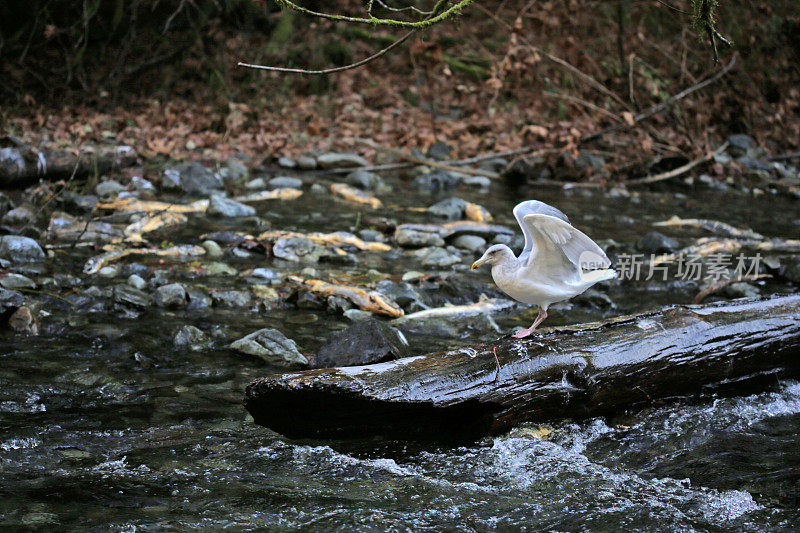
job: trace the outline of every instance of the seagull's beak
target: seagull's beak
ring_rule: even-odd
[[[485,263],[486,259],[484,258],[480,258],[471,265],[471,270],[474,270],[478,268],[483,264]]]

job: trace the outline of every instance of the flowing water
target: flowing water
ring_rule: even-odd
[[[229,340],[262,327],[277,327],[311,352],[346,321],[321,311],[279,309],[263,312],[233,310],[173,311],[150,310],[134,316],[105,306],[80,315],[53,300],[39,337],[5,334],[0,352],[0,528],[111,531],[219,530],[457,531],[797,531],[800,523],[800,383],[790,381],[758,394],[683,404],[672,403],[607,419],[556,422],[551,426],[521,426],[508,435],[457,448],[397,441],[290,441],[252,423],[240,403],[248,381],[276,370],[221,348],[196,353],[172,347],[175,329],[189,323]],[[644,193],[635,198],[609,198],[599,192],[571,194],[530,189],[481,193],[458,190],[458,195],[486,206],[506,224],[511,224],[510,208],[519,199],[536,197],[556,204],[593,237],[629,244],[651,229],[650,223],[672,216],[716,218],[773,236],[791,237],[800,209],[788,201],[706,193],[676,199],[670,194]],[[569,305],[552,314],[552,323],[579,322],[691,300],[695,292],[641,284],[613,286],[608,292],[616,309]],[[263,206],[259,213],[276,228],[346,230],[357,223],[356,209],[331,202],[323,214],[310,198],[293,203]],[[452,338],[419,335],[410,339],[416,352],[490,339],[497,333],[476,328]],[[421,215],[403,209],[433,204],[432,196],[403,194],[385,213],[403,221],[425,220]],[[364,257],[355,270],[375,269],[395,275],[419,266],[405,256],[390,260]],[[526,324],[534,313],[497,319],[502,328]],[[82,261],[54,266],[77,275]],[[237,281],[218,279],[216,286],[236,286]],[[776,220],[770,213],[795,213]],[[291,270],[292,266],[274,263],[273,268]]]

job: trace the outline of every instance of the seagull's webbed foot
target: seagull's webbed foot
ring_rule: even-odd
[[[515,338],[524,338],[529,336],[538,326],[543,320],[547,318],[547,312],[543,309],[540,308],[538,315],[534,322],[530,328],[519,330],[511,335]]]
[[[519,330],[511,335],[515,338],[524,338],[530,335],[531,335],[535,328],[531,327],[531,328]]]

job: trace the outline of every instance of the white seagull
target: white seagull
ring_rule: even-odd
[[[518,204],[513,211],[525,237],[525,247],[517,258],[510,248],[502,243],[488,248],[480,259],[474,262],[471,268],[475,269],[486,263],[492,265],[491,273],[496,285],[515,300],[540,307],[538,315],[530,328],[517,331],[513,336],[517,338],[527,337],[547,316],[547,309],[551,304],[566,300],[582,293],[598,282],[616,278],[616,272],[610,268],[611,262],[605,253],[594,241],[571,225],[566,215],[554,207],[539,201],[529,200]]]

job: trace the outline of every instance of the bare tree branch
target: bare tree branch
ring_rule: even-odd
[[[240,62],[236,66],[271,71],[312,75],[324,75],[357,68],[382,56],[401,44],[414,34],[417,30],[413,29],[392,44],[376,53],[358,62],[343,66],[319,70],[310,70],[294,68],[279,67],[251,64]]]

